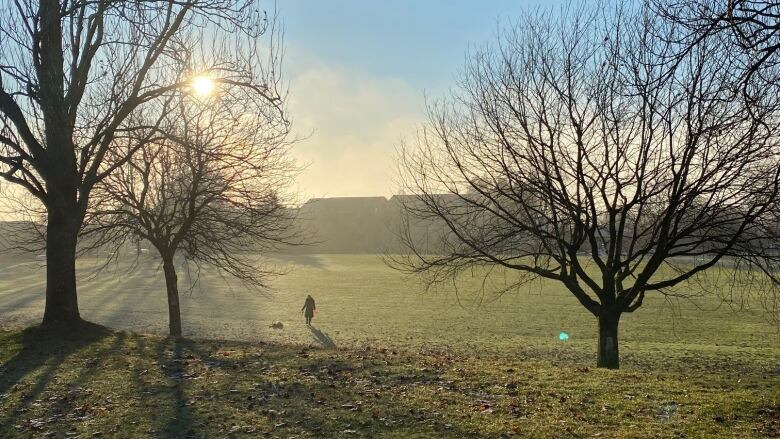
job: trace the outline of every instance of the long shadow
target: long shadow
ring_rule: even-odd
[[[309,325],[308,327],[312,336],[318,344],[325,348],[332,349],[337,348],[335,343],[328,334],[313,326]]]
[[[37,375],[29,388],[25,389],[24,397],[18,409],[23,409],[25,405],[33,401],[50,383],[56,375],[61,364],[71,355],[101,340],[111,332],[106,328],[92,323],[82,322],[76,327],[55,326],[51,327],[33,327],[25,329],[19,336],[21,348],[15,355],[0,365],[0,395],[6,394],[20,384],[23,378],[42,369]],[[0,425],[5,425],[8,420],[14,416],[15,410],[10,410],[0,418]]]
[[[207,345],[202,341],[183,339],[181,343],[186,361],[205,364],[217,371],[234,371],[234,382],[230,385],[242,391],[224,394],[225,384],[221,383],[212,396],[218,395],[221,389],[220,404],[233,410],[253,412],[256,424],[250,431],[236,432],[236,437],[298,437],[303,429],[306,437],[329,438],[358,437],[370,437],[360,431],[351,429],[372,429],[375,433],[371,437],[393,433],[397,437],[423,436],[428,437],[482,437],[459,426],[457,422],[426,414],[413,406],[385,400],[381,416],[361,417],[359,408],[344,404],[365,398],[364,388],[351,377],[366,374],[359,364],[337,358],[306,359],[306,349],[242,342],[229,342],[228,350],[244,351],[236,357],[227,358],[219,353],[220,347]],[[198,431],[213,420],[204,418],[197,411],[179,415],[179,423],[169,424],[169,430],[157,437],[172,438],[194,438],[205,437]],[[413,410],[416,423],[386,423],[382,416],[397,419],[410,416]],[[286,375],[282,380],[276,372],[288,368],[305,376]],[[203,391],[190,388],[186,393],[197,400],[203,400]],[[343,408],[329,409],[327,403],[317,399],[326,393],[331,404],[336,403]],[[297,366],[281,365],[289,362],[292,354],[304,359]],[[258,365],[258,359],[262,359],[265,366]],[[314,327],[315,332],[328,336]],[[253,397],[247,402],[247,393]],[[218,376],[226,372],[217,372]]]
[[[39,302],[43,303],[45,299],[44,295],[42,291],[35,291],[28,290],[24,291],[15,292],[16,297],[6,301],[4,298],[0,298],[0,308],[9,312],[17,311],[21,308],[27,307],[35,302]]]
[[[48,370],[54,370],[66,358],[71,354],[106,337],[110,332],[107,328],[93,323],[84,322],[74,328],[61,326],[43,327],[37,326],[28,328],[22,331],[20,335],[21,350],[8,360],[3,362],[0,368],[4,372],[0,376],[0,394],[6,393],[9,389],[19,382],[21,378],[45,365]]]
[[[16,339],[9,338],[10,343],[20,343],[22,348],[0,367],[0,394],[22,392],[18,401],[5,404],[4,410],[0,412],[0,438],[14,431],[13,426],[22,424],[32,406],[46,400],[52,388],[79,389],[92,387],[92,380],[101,373],[101,365],[105,360],[109,368],[116,367],[116,358],[120,357],[129,340],[127,333],[110,331],[97,325],[87,324],[89,329],[78,331],[43,328],[29,328],[20,333]],[[186,340],[154,340],[149,346],[143,337],[131,334],[130,339],[134,341],[140,350],[138,354],[141,359],[157,360],[151,364],[159,365],[160,373],[150,372],[151,379],[143,379],[147,371],[134,366],[130,372],[130,386],[124,388],[140,401],[158,400],[162,403],[150,417],[155,436],[166,438],[199,438],[191,429],[199,423],[191,414],[186,403],[186,390],[182,383],[182,376],[185,369],[184,363],[187,356]],[[45,415],[39,419],[52,419],[79,411],[79,405],[91,407],[81,401],[67,397],[47,405]],[[56,424],[47,423],[50,434],[64,434]],[[111,344],[101,343],[107,335],[112,335]],[[69,371],[67,378],[63,379],[62,371]],[[73,364],[74,356],[78,358],[79,364]],[[94,344],[100,344],[100,349],[93,349]],[[123,387],[124,383],[117,383],[117,387]],[[63,395],[64,391],[59,389],[58,394]],[[81,354],[89,352],[88,358]],[[146,434],[137,431],[132,434]]]
[[[122,405],[129,400],[139,424],[122,422],[109,433],[133,437],[188,438],[215,437],[217,429],[236,431],[219,437],[297,436],[318,437],[360,437],[363,432],[372,431],[376,434],[393,433],[400,437],[417,435],[424,431],[444,437],[476,437],[473,431],[460,429],[459,423],[426,412],[423,408],[402,404],[380,391],[383,387],[377,383],[371,394],[382,398],[382,412],[374,416],[361,412],[367,383],[377,378],[358,361],[331,355],[309,357],[306,347],[292,346],[178,339],[163,339],[116,333],[111,343],[105,343],[104,336],[113,334],[95,324],[96,330],[71,333],[32,328],[15,335],[22,349],[3,363],[0,384],[3,394],[20,381],[24,381],[24,397],[5,413],[0,413],[0,436],[10,432],[10,437],[25,437],[11,428],[25,416],[22,412],[37,400],[46,398],[53,382],[60,381],[54,388],[92,387],[93,377],[106,365],[110,374],[101,376],[100,380],[126,378],[130,383],[117,383],[117,388],[126,391]],[[83,401],[69,399],[50,406],[46,416],[74,412]],[[231,419],[214,419],[209,414],[213,412],[244,414],[246,426],[232,423]],[[316,328],[309,328],[323,346],[336,346],[327,334]],[[78,364],[79,369],[71,368],[74,355],[91,363],[92,359],[80,355],[85,352],[94,358],[94,364]],[[49,424],[55,433],[62,437],[75,421],[61,425]],[[56,376],[66,365],[73,371],[64,382]],[[129,368],[126,374],[115,374],[111,368]],[[202,378],[216,385],[203,387],[204,381],[191,381]],[[235,354],[226,357],[225,347]],[[117,358],[130,350],[127,358]],[[90,346],[99,342],[99,350]]]
[[[165,374],[171,379],[175,381],[175,385],[171,390],[171,400],[173,416],[170,418],[164,430],[166,437],[176,438],[181,437],[193,438],[198,436],[189,431],[192,426],[194,421],[186,400],[183,382],[185,370],[185,349],[190,343],[181,338],[170,339],[167,344],[172,344],[172,354],[169,360],[161,348],[158,354],[159,363],[163,365]]]

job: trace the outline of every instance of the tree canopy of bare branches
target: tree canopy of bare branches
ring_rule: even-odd
[[[80,321],[76,288],[75,257],[78,234],[87,212],[91,192],[98,183],[124,164],[134,151],[126,150],[123,156],[112,151],[117,133],[133,130],[131,115],[142,109],[149,116],[144,121],[155,125],[169,110],[174,92],[188,88],[194,74],[209,74],[226,83],[247,87],[272,102],[279,102],[278,73],[255,62],[262,36],[273,24],[253,0],[195,0],[183,2],[167,0],[132,2],[109,0],[16,0],[0,3],[0,173],[3,178],[24,188],[41,202],[46,211],[46,232],[47,280],[44,323]]]
[[[135,131],[128,136],[114,139],[118,146],[111,152],[121,157],[138,148],[133,156],[100,183],[93,196],[94,204],[85,227],[85,234],[96,236],[92,244],[100,246],[112,245],[117,255],[128,240],[142,239],[151,243],[160,254],[167,285],[171,336],[181,336],[181,325],[175,257],[179,254],[185,262],[205,263],[256,287],[264,287],[265,275],[272,273],[262,268],[261,262],[253,259],[256,253],[299,242],[293,224],[295,210],[290,208],[291,194],[284,192],[289,187],[296,170],[295,164],[287,157],[289,122],[279,108],[250,92],[229,87],[216,90],[213,97],[181,97],[171,112],[155,125],[154,133]]]
[[[665,19],[681,26],[681,31],[677,36],[677,40],[684,52],[695,48],[708,40],[716,39],[734,50],[742,53],[744,62],[742,71],[746,81],[756,74],[776,73],[776,68],[780,59],[780,2],[768,0],[728,0],[724,1],[712,0],[654,0],[652,10]],[[764,79],[777,80],[773,74]]]
[[[474,267],[501,266],[519,273],[520,279],[543,278],[559,282],[599,321],[598,367],[619,368],[618,327],[621,315],[639,310],[647,294],[661,294],[732,257],[760,258],[767,255],[767,214],[777,207],[780,191],[778,89],[744,76],[744,58],[711,39],[680,55],[680,35],[688,30],[676,23],[660,18],[643,5],[604,4],[526,15],[500,34],[498,45],[471,52],[457,88],[449,99],[429,106],[429,122],[422,128],[415,143],[399,150],[401,190],[418,195],[405,206],[412,219],[433,220],[445,225],[443,254],[425,254],[409,242],[411,253],[395,261],[403,269],[427,274],[433,283]]]

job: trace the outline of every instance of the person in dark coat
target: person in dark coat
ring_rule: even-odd
[[[311,325],[311,321],[314,315],[316,308],[315,302],[311,295],[307,295],[307,297],[301,311],[305,316],[307,325]]]

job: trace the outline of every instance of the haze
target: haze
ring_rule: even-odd
[[[780,1],[664,0],[494,1],[224,0],[0,0],[0,438],[58,437],[227,438],[758,438],[780,436]]]
[[[297,179],[303,197],[392,195],[397,189],[393,181],[396,169],[393,156],[400,139],[414,132],[415,126],[423,121],[426,99],[441,97],[453,84],[453,79],[462,66],[465,52],[470,46],[486,44],[493,40],[500,23],[510,21],[522,12],[550,2],[493,0],[479,2],[457,1],[421,1],[368,2],[349,0],[326,2],[295,0],[278,4],[279,12],[284,22],[286,53],[285,64],[291,95],[290,107],[295,131],[306,138],[293,149],[293,155],[309,168]]]

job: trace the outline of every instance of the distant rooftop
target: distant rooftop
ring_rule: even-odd
[[[319,202],[370,202],[404,201],[413,201],[419,199],[419,195],[411,194],[396,194],[389,198],[382,196],[354,196],[326,197],[312,198],[305,202],[304,204]],[[433,194],[430,196],[441,199],[456,199],[460,197],[455,194]]]
[[[341,197],[331,197],[313,198],[309,199],[306,203],[318,202],[325,201],[387,201],[387,198],[383,196],[364,196],[348,197],[345,196]]]

